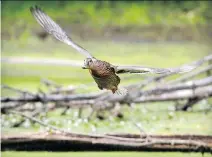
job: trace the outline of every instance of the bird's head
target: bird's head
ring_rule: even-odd
[[[92,67],[93,63],[93,61],[96,59],[92,58],[87,58],[84,60],[84,64],[82,68],[85,69],[90,69]]]

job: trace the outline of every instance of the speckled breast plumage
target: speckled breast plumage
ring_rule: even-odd
[[[103,88],[108,89],[112,89],[116,87],[117,87],[120,82],[120,80],[118,76],[114,74],[112,75],[111,75],[104,77],[99,77],[92,75],[92,76],[100,89],[102,88],[103,90]]]
[[[104,61],[96,60],[93,64],[93,65],[90,70],[90,72],[95,81],[100,89],[116,89],[118,85],[120,82],[120,78],[116,75],[114,70],[110,65],[110,64]]]

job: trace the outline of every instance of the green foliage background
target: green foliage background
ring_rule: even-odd
[[[2,32],[14,36],[14,34],[22,35],[26,31],[31,31],[39,26],[34,24],[34,20],[29,12],[29,7],[31,6],[38,5],[48,13],[54,20],[59,21],[62,26],[69,27],[71,26],[74,30],[78,29],[82,31],[82,28],[86,29],[86,32],[92,31],[93,34],[101,34],[104,32],[115,30],[125,33],[136,31],[138,34],[140,28],[154,27],[152,28],[157,30],[159,26],[166,29],[172,27],[178,27],[182,28],[186,27],[193,28],[187,31],[194,31],[198,25],[199,26],[203,27],[211,24],[212,20],[212,8],[211,10],[212,2],[210,1],[50,1],[2,1]]]

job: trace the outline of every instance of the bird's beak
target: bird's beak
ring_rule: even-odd
[[[82,69],[88,69],[88,66],[84,65],[83,64]]]

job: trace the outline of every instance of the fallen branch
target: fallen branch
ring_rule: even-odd
[[[212,95],[212,86],[206,86],[208,87],[204,87],[198,88],[194,90],[184,90],[178,91],[167,93],[166,93],[159,95],[142,96],[141,97],[134,100],[135,103],[153,102],[160,101],[173,101],[187,99],[196,97],[203,98],[211,97]]]
[[[47,95],[40,97],[9,98],[2,98],[1,102],[24,102],[66,102],[64,103],[60,103],[60,107],[67,107],[67,106],[76,108],[80,108],[86,105],[87,106],[91,105],[96,106],[99,108],[107,108],[107,103],[112,103],[119,102],[123,104],[124,103],[129,103],[129,99],[131,103],[142,103],[146,102],[167,101],[173,101],[187,99],[193,98],[197,97],[203,99],[203,98],[207,98],[212,96],[212,86],[207,86],[205,87],[201,87],[193,89],[188,89],[164,93],[159,95],[148,95],[138,96],[134,97],[134,99],[127,97],[131,95],[122,96],[112,95],[113,94],[108,95],[104,95],[104,91],[103,93],[85,94],[62,95]],[[136,95],[134,94],[133,93],[132,97]],[[104,98],[100,99],[102,95],[103,97]],[[2,110],[5,108],[1,108]]]
[[[178,90],[190,89],[194,89],[198,87],[200,87],[207,86],[212,84],[212,76],[210,77],[209,77],[202,79],[193,81],[189,81],[184,83],[175,84],[173,85],[165,84],[158,87],[157,87],[147,90],[141,92],[143,96],[144,95],[157,94],[159,93],[160,94],[164,92],[170,92]]]
[[[64,87],[52,81],[46,80],[41,81],[48,87],[49,92],[45,93],[41,91],[35,94],[30,92],[17,89],[12,87],[6,86],[1,87],[6,88],[22,94],[22,97],[9,97],[1,98],[1,103],[6,103],[1,106],[1,110],[4,114],[8,110],[20,108],[18,109],[27,111],[27,108],[23,108],[25,103],[29,103],[40,102],[43,106],[45,102],[46,103],[51,103],[55,104],[55,108],[65,108],[64,113],[70,108],[77,108],[92,107],[93,112],[103,110],[110,110],[114,108],[114,103],[124,104],[139,103],[151,102],[162,101],[169,101],[188,100],[192,100],[196,99],[201,100],[205,98],[211,97],[211,90],[209,86],[212,82],[212,77],[205,78],[200,80],[194,80],[184,83],[174,84],[170,84],[164,83],[158,87],[159,82],[163,79],[174,74],[178,73],[180,69],[176,69],[170,73],[168,73],[154,77],[147,78],[147,79],[140,83],[135,84],[126,86],[129,92],[125,95],[119,95],[113,94],[107,91],[101,91],[94,93],[76,94],[74,90],[76,90],[80,87],[72,87],[70,88]],[[183,69],[188,69],[201,64],[207,61],[212,59],[212,55],[203,58],[199,60],[183,66]],[[157,83],[157,87],[144,89],[143,88],[150,84],[150,83],[155,82]],[[199,101],[192,101],[192,105],[197,102]],[[185,106],[190,106],[191,102],[190,102]],[[210,66],[205,70],[209,70]],[[196,73],[195,76],[198,74],[200,73]],[[37,109],[35,106],[35,110]]]
[[[144,138],[139,135],[132,134],[128,134],[127,137],[123,134],[117,135],[109,135],[114,138],[109,139],[107,136],[99,137],[95,137],[85,136],[81,137],[80,135],[75,137],[65,135],[57,133],[43,133],[31,133],[19,135],[1,136],[1,147],[2,151],[9,150],[34,151],[170,151],[193,152],[211,152],[212,146],[212,136],[190,135],[168,135],[170,136],[164,135],[165,136],[159,135],[150,135],[150,139],[155,139],[151,143],[147,143],[131,142],[130,139],[139,139],[137,140]],[[122,141],[118,140],[120,138],[125,138],[127,141]],[[120,137],[116,139],[115,137]]]
[[[113,134],[96,135],[88,134],[72,133],[55,127],[47,124],[39,120],[21,113],[13,111],[12,113],[17,114],[29,119],[53,130],[53,132],[49,133],[43,133],[37,134],[37,133],[17,135],[10,135],[1,137],[1,150],[36,150],[43,151],[41,150],[50,151],[60,151],[95,150],[95,151],[102,150],[113,150],[138,151],[189,151],[189,152],[193,151],[210,152],[212,149],[212,136],[184,135],[179,136],[179,135],[170,136],[150,135],[147,141],[145,138],[140,135],[134,135],[126,134],[128,135],[120,134],[121,135]]]
[[[39,94],[33,97],[31,96],[19,97],[9,98],[11,97],[5,98],[1,98],[1,102],[3,103],[10,102],[54,102],[63,101],[67,102],[73,100],[77,100],[81,99],[79,100],[86,99],[94,99],[101,95],[104,92],[97,92],[99,93],[83,94],[68,95],[52,94],[51,94],[43,96]]]

